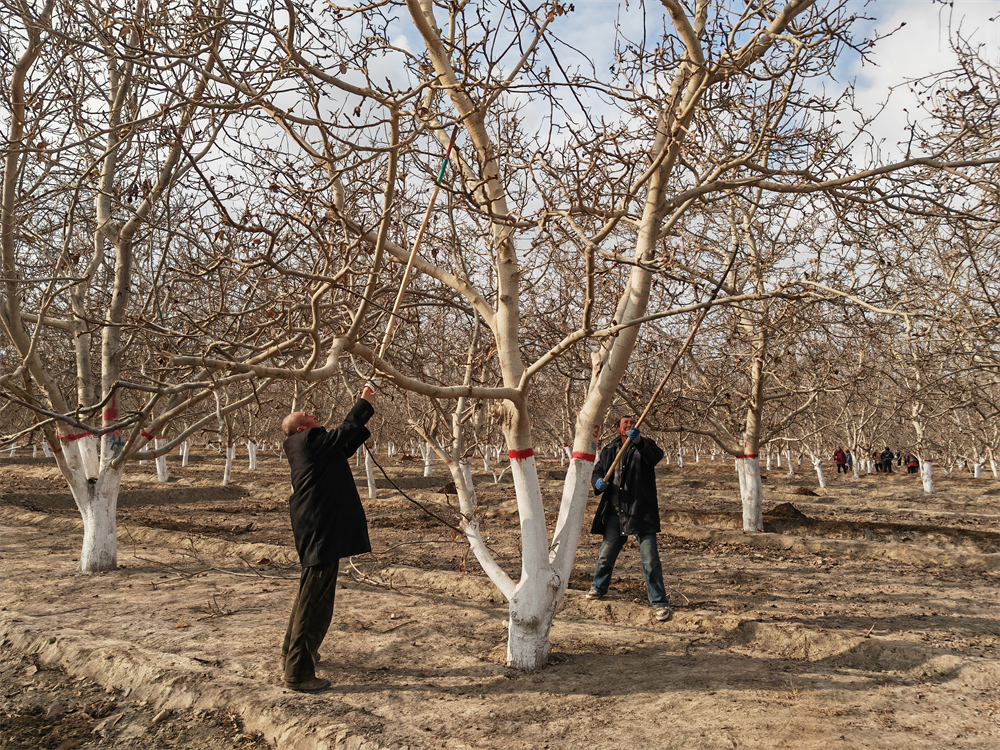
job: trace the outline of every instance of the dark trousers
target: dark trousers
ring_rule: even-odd
[[[846,465],[847,464],[836,464],[837,468],[837,474],[841,473],[841,470],[844,474],[848,474],[848,469]]]
[[[339,559],[330,563],[303,568],[300,578],[300,587],[293,606],[282,648],[282,657],[285,663],[284,680],[290,683],[305,682],[315,677],[314,655],[321,645],[331,623],[334,606]]]
[[[628,538],[620,533],[620,523],[618,514],[611,509],[606,523],[604,536],[599,551],[592,587],[603,595],[608,591],[615,563]],[[656,534],[635,535],[640,551],[648,598],[654,608],[668,607],[669,603],[663,580],[662,566],[658,554]]]

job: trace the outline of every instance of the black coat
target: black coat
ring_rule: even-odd
[[[357,402],[340,427],[332,431],[319,427],[295,433],[284,441],[283,448],[289,462],[293,492],[290,498],[291,521],[296,547],[303,568],[330,563],[337,559],[371,551],[366,518],[348,460],[370,436],[365,424],[375,412],[370,403],[362,399]]]
[[[627,535],[659,533],[660,523],[655,476],[655,466],[665,455],[651,438],[641,437],[636,444],[630,445],[622,459],[621,486],[616,492],[613,486],[604,492],[592,525],[591,533],[603,535],[608,515],[613,512],[612,500],[617,499],[622,533]],[[617,437],[603,448],[593,470],[591,484],[595,485],[598,479],[603,478],[619,451],[623,441],[621,437]]]

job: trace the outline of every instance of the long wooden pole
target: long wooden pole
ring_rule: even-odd
[[[653,394],[634,426],[639,428],[658,398],[677,365],[687,350],[705,318],[714,305],[709,305],[702,310],[683,345]],[[626,450],[631,444],[631,439],[626,436],[620,449],[604,477],[604,483],[609,482],[616,468],[621,461]],[[729,274],[736,257],[735,248],[728,265],[710,297],[710,302],[715,300],[724,281]]]
[[[458,126],[456,126],[449,141],[444,158],[439,169],[432,192],[421,224],[419,228],[406,265],[401,283],[392,309],[387,327],[378,354],[379,360],[383,357],[387,348],[396,323],[397,314],[410,279],[414,262],[425,232],[442,183],[446,168],[449,162],[449,157],[458,133]]]

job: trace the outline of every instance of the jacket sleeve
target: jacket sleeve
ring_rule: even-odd
[[[651,467],[655,466],[661,461],[664,456],[664,452],[651,438],[641,437],[640,442],[636,447],[637,450],[645,463]]]
[[[341,426],[325,433],[320,433],[321,449],[333,452],[342,452],[348,456],[352,456],[371,434],[365,426],[374,413],[374,409],[369,402],[363,399],[359,399],[347,416]]]

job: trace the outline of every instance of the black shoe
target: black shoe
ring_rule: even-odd
[[[314,678],[301,682],[294,683],[285,681],[284,684],[285,687],[294,691],[306,693],[318,693],[323,692],[331,688],[331,680],[318,678]]]

